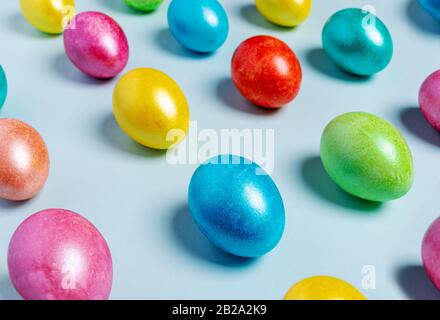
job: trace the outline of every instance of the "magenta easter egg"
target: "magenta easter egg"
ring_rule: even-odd
[[[440,132],[440,69],[429,76],[424,82],[421,87],[419,94],[419,104],[422,112],[427,121],[438,131]]]
[[[8,256],[8,264],[11,281],[18,292],[25,300],[101,300],[108,299],[111,290],[113,272],[111,255],[105,240],[98,230],[87,220],[81,216],[71,211],[60,209],[47,209],[32,215],[19,226],[13,235],[9,245]]]
[[[66,29],[64,33],[64,43],[66,54],[74,65],[83,72],[93,77],[105,79],[114,77],[124,69],[128,61],[129,53],[129,45],[125,33],[118,23],[110,17],[102,13],[96,12],[84,12],[75,16]]]
[[[422,258],[425,269],[429,277],[436,287],[440,290],[440,218],[438,218],[429,228],[426,233],[423,240],[422,247]]]

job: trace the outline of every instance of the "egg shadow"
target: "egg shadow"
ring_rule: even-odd
[[[332,181],[322,164],[320,156],[312,156],[306,158],[301,165],[301,175],[303,180],[310,189],[327,201],[340,206],[363,212],[376,212],[384,205],[381,203],[364,200],[351,195],[340,188]]]
[[[113,78],[107,79],[98,79],[90,76],[84,73],[75,67],[66,55],[65,53],[60,53],[54,58],[53,63],[53,69],[55,73],[64,79],[70,80],[70,81],[82,84],[89,85],[101,85],[106,84],[112,82]]]
[[[226,77],[219,82],[216,87],[217,95],[222,102],[229,107],[236,110],[247,113],[259,115],[273,115],[279,112],[281,108],[276,108],[272,109],[260,107],[253,104],[248,101],[239,93],[230,77]]]
[[[38,30],[28,23],[25,19],[21,14],[17,12],[9,17],[8,24],[9,29],[18,34],[29,38],[40,39],[51,39],[61,36],[56,34],[50,34],[44,33]]]
[[[396,279],[399,285],[409,298],[413,300],[440,300],[440,292],[432,283],[427,275],[423,266],[417,265],[408,265],[399,268],[396,273]]]
[[[0,300],[22,300],[21,296],[19,295],[8,276],[2,276],[0,279]]]
[[[440,135],[426,120],[418,107],[406,107],[400,110],[400,119],[404,126],[415,135],[424,141],[434,145],[440,147]]]
[[[367,82],[373,77],[369,76],[360,76],[348,73],[341,69],[335,64],[331,60],[322,48],[314,48],[306,51],[306,59],[313,68],[326,76],[349,82],[357,82],[362,83]]]
[[[156,11],[156,10],[149,11],[145,11],[137,10],[136,9],[131,7],[122,0],[101,0],[102,4],[110,10],[112,11],[126,14],[137,15],[141,16],[148,15]]]
[[[99,132],[103,140],[109,145],[120,151],[137,156],[155,158],[162,157],[166,155],[166,150],[158,150],[146,147],[136,142],[126,135],[119,126],[114,117],[113,114],[110,113],[100,120],[102,121],[99,127]]]
[[[157,45],[165,51],[171,54],[182,57],[186,58],[201,59],[205,59],[213,56],[216,52],[210,53],[201,53],[189,50],[185,48],[176,41],[172,35],[168,28],[163,28],[158,31],[155,37],[155,41]]]
[[[178,207],[173,214],[171,224],[172,234],[177,245],[182,248],[196,258],[218,265],[237,268],[249,266],[259,260],[256,258],[245,258],[232,255],[222,250],[215,246],[201,233],[191,217],[187,203]]]
[[[13,201],[2,199],[0,199],[0,214],[4,214],[5,212],[2,210],[10,210],[14,209],[19,208],[25,205],[31,201],[33,199],[21,201]]]
[[[294,30],[297,27],[285,27],[274,24],[267,20],[258,10],[255,4],[245,4],[247,5],[240,6],[239,10],[241,17],[249,23],[264,29],[268,29],[274,31],[281,31],[285,32]]]
[[[407,5],[406,12],[407,16],[412,23],[417,27],[423,31],[427,33],[440,34],[440,22],[438,21],[425,10],[419,2],[419,0],[409,0]]]

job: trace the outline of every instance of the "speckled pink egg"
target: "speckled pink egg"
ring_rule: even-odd
[[[13,284],[21,296],[27,300],[101,300],[108,299],[112,285],[112,258],[106,242],[102,235],[88,220],[73,212],[61,209],[49,209],[37,213],[31,216],[20,225],[13,235],[9,245],[8,258],[9,273]]]
[[[437,288],[440,290],[440,218],[438,218],[429,228],[426,233],[423,240],[422,249],[422,258],[425,269],[429,277]]]
[[[66,54],[75,66],[85,73],[93,77],[105,79],[114,77],[124,69],[128,61],[129,53],[129,48],[127,39],[123,30],[117,22],[110,17],[100,12],[84,12],[75,16],[66,29],[64,33],[64,43]]]
[[[440,132],[440,69],[429,76],[424,82],[420,90],[419,95],[419,102],[421,110],[424,116],[427,120],[436,130]]]
[[[26,200],[35,196],[43,187],[48,177],[50,164],[48,150],[45,143],[40,135],[34,128],[19,120],[4,118],[0,120],[0,198],[16,201]]]

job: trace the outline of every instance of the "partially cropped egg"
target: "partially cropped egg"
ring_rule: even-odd
[[[137,10],[148,12],[152,11],[158,8],[163,2],[163,0],[124,0],[126,4],[133,8]]]
[[[0,109],[2,108],[5,103],[7,97],[8,87],[6,75],[4,70],[2,66],[0,64]]]

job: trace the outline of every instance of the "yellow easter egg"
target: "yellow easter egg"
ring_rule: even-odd
[[[308,17],[310,13],[312,5],[312,0],[256,0],[256,5],[260,13],[267,19],[273,23],[281,26],[290,27],[294,27],[300,24],[305,21]]]
[[[150,148],[166,150],[172,147],[184,139],[188,130],[189,124],[189,109],[188,104],[183,92],[175,81],[164,73],[158,70],[147,68],[141,68],[128,71],[118,82],[115,88],[113,96],[113,112],[119,125],[126,134],[139,143]]]
[[[290,288],[283,299],[287,300],[366,300],[366,298],[363,294],[350,284],[337,278],[328,276],[316,276],[308,278],[302,280]]]
[[[43,32],[51,34],[58,34],[62,33],[67,24],[75,16],[75,5],[74,0],[20,0],[21,11],[26,20],[35,28]]]

